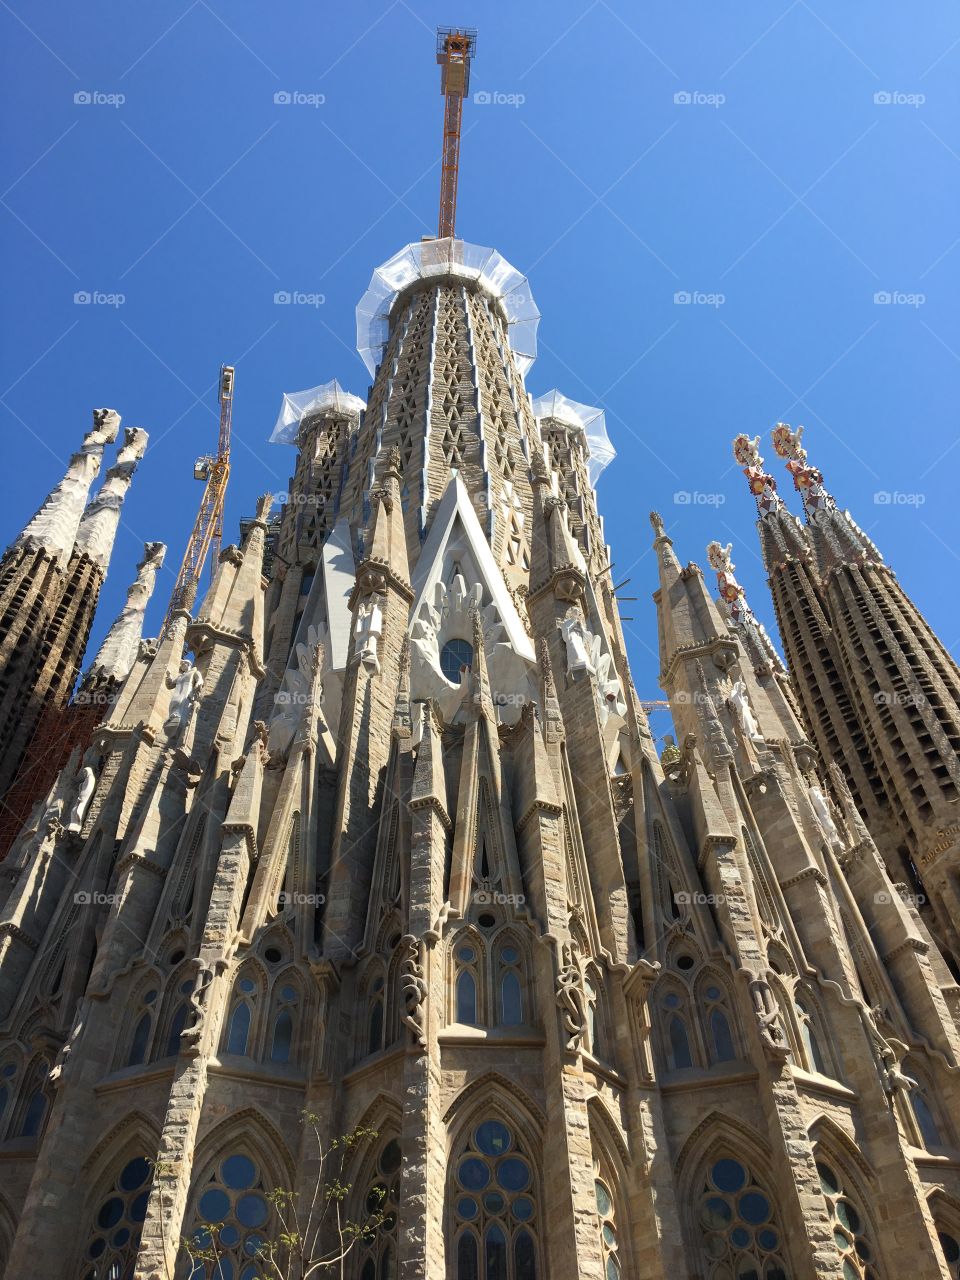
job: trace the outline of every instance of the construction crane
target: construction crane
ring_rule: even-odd
[[[455,229],[462,109],[463,101],[468,93],[471,61],[475,53],[477,29],[438,27],[436,61],[442,68],[441,91],[445,98],[441,175],[440,204],[438,238],[454,238]]]
[[[194,464],[194,479],[204,482],[205,486],[200,505],[171,597],[164,628],[168,625],[176,609],[192,607],[208,553],[212,550],[211,575],[216,568],[222,543],[224,504],[230,469],[230,443],[235,369],[224,364],[220,369],[219,388],[219,434],[217,454],[200,456]]]

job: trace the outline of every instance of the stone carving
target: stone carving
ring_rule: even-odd
[[[660,513],[654,511],[649,513],[649,519],[656,538],[665,536],[664,522]]]
[[[583,1045],[588,1023],[588,1008],[586,995],[582,983],[582,975],[574,942],[561,944],[556,990],[556,1002],[561,1011],[563,1027],[567,1037],[566,1048],[568,1052],[578,1052]]]
[[[197,668],[186,658],[180,662],[179,673],[176,677],[166,676],[166,687],[173,690],[167,717],[163,728],[170,734],[182,731],[189,722],[194,710],[199,703],[203,688],[203,677]]]
[[[70,1058],[81,1038],[85,1023],[88,1000],[82,999],[79,1004],[76,1016],[69,1034],[57,1055],[49,1074],[48,1079],[53,1087],[57,1088],[62,1081]]]
[[[362,600],[357,609],[355,628],[355,638],[356,644],[355,657],[370,673],[379,672],[378,644],[383,630],[383,598],[375,594]]]
[[[405,953],[401,966],[401,994],[404,1004],[404,1012],[401,1017],[402,1022],[410,1030],[415,1044],[421,1049],[425,1049],[427,1044],[425,1012],[425,1003],[428,992],[423,961],[421,944],[413,934],[406,934],[400,941]]]
[[[736,714],[744,736],[757,745],[764,746],[765,742],[760,732],[759,726],[750,704],[746,685],[743,680],[738,680],[734,684],[728,699],[729,703]]]
[[[818,785],[810,785],[806,790],[819,825],[827,841],[832,845],[841,843],[840,836],[832,816],[826,796]]]
[[[215,976],[215,968],[206,961],[199,961],[193,989],[189,997],[191,1009],[190,1022],[182,1034],[182,1039],[190,1045],[197,1045],[203,1034],[205,1020],[207,1015],[207,1001],[210,987]]]
[[[75,834],[80,832],[85,815],[96,786],[96,774],[90,763],[90,755],[88,751],[75,778],[68,819],[65,829],[68,833]]]
[[[329,674],[326,658],[328,649],[324,641],[327,634],[326,630],[310,625],[305,640],[295,644],[286,668],[280,688],[274,698],[273,713],[270,721],[268,745],[270,755],[280,758],[287,753],[303,716],[316,699],[318,703],[322,702],[324,687],[321,678]]]
[[[750,982],[749,987],[755,1015],[765,1050],[771,1056],[784,1059],[789,1053],[789,1047],[781,1024],[779,1007],[775,995],[766,979],[756,978]]]
[[[109,563],[124,501],[138,464],[147,449],[148,433],[141,428],[126,428],[124,435],[124,442],[100,489],[83,512],[76,538],[76,549],[85,553],[105,572]]]
[[[821,471],[807,464],[807,451],[800,445],[804,428],[800,425],[794,432],[787,424],[778,423],[773,430],[772,439],[775,450],[779,456],[785,459],[787,469],[793,478],[795,487],[800,494],[809,517],[813,520],[819,512],[834,505],[832,498],[823,487],[823,477]]]
[[[95,409],[93,413],[93,428],[85,436],[80,450],[72,456],[64,477],[52,491],[41,508],[21,533],[15,545],[31,550],[43,550],[61,560],[70,556],[91,485],[100,471],[104,447],[115,440],[119,430],[120,417],[113,409]]]
[[[759,452],[759,435],[752,440],[744,434],[739,434],[733,442],[734,457],[743,469],[751,492],[756,497],[761,516],[766,515],[781,508],[782,503],[777,493],[776,482],[763,468],[763,459]]]
[[[523,705],[534,693],[532,664],[513,648],[496,603],[483,604],[483,587],[479,582],[469,586],[458,573],[449,584],[436,583],[430,600],[425,600],[417,611],[410,632],[410,690],[413,701],[434,700],[444,720],[454,722],[463,715],[463,701],[470,686],[467,670],[460,670],[457,684],[447,678],[441,667],[441,654],[446,643],[452,640],[469,641],[475,648],[474,615],[478,618],[492,699],[500,722],[515,723],[519,718]]]
[[[138,566],[137,577],[128,589],[125,603],[110,628],[84,679],[83,686],[100,681],[122,682],[133,668],[141,641],[145,611],[152,595],[158,570],[162,567],[167,546],[159,542],[145,543],[143,558]]]
[[[567,658],[567,672],[571,679],[584,672],[595,674],[596,669],[591,659],[589,645],[592,636],[576,613],[556,623],[566,646]]]

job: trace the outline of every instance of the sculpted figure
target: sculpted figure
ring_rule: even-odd
[[[379,671],[379,661],[377,647],[383,628],[383,612],[380,598],[374,595],[362,601],[358,608],[355,627],[356,647],[357,658],[372,673]]]
[[[170,733],[179,731],[187,724],[195,707],[199,702],[203,687],[203,676],[189,660],[185,659],[180,662],[179,673],[176,677],[167,676],[166,686],[173,690],[167,719],[164,724],[165,730]]]
[[[569,617],[557,623],[566,646],[568,674],[572,676],[581,672],[594,672],[594,667],[588,649],[590,636],[578,617]]]
[[[744,735],[757,745],[765,745],[756,719],[750,705],[746,686],[744,681],[738,680],[734,685],[729,697],[729,701],[737,716]]]
[[[820,826],[824,834],[830,843],[839,843],[840,837],[832,817],[827,799],[818,785],[811,785],[808,789],[808,795]]]

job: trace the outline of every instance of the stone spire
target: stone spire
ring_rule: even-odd
[[[123,447],[119,450],[116,462],[109,469],[104,483],[84,511],[80,521],[75,544],[76,552],[90,557],[106,575],[120,518],[121,509],[137,466],[144,454],[148,443],[148,433],[141,428],[126,428]]]
[[[732,543],[724,547],[718,542],[713,540],[706,549],[708,563],[716,571],[720,605],[738,630],[747,653],[755,669],[786,675],[786,668],[766,630],[757,618],[747,602],[743,588],[734,575],[735,566],[731,559]]]
[[[142,635],[145,613],[154,589],[157,574],[163,563],[166,550],[165,544],[158,542],[145,543],[143,557],[137,567],[137,576],[127,591],[126,601],[111,626],[83,679],[80,694],[95,685],[108,684],[119,685],[133,669]]]
[[[830,568],[848,561],[882,563],[882,558],[877,548],[847,512],[839,509],[833,497],[825,487],[822,472],[807,462],[807,450],[800,445],[804,429],[801,425],[794,432],[787,424],[778,423],[772,431],[772,440],[777,454],[786,461],[786,468],[793,478],[794,486],[801,497],[821,575],[825,575]]]
[[[41,550],[62,563],[70,557],[90,488],[101,467],[104,447],[116,439],[120,424],[120,416],[112,409],[95,409],[93,413],[93,427],[86,435],[79,451],[72,456],[66,473],[16,540],[12,549],[31,551]]]

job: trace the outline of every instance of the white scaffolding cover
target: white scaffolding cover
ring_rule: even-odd
[[[270,442],[297,445],[301,420],[309,414],[328,409],[336,410],[356,417],[367,407],[361,398],[345,391],[335,379],[327,383],[298,393],[285,393],[278,418],[270,437]]]
[[[555,389],[532,400],[533,412],[537,418],[552,418],[581,430],[586,440],[588,456],[588,470],[591,483],[595,485],[600,475],[617,454],[607,433],[604,410],[573,401]]]
[[[526,373],[536,358],[536,334],[540,314],[532,297],[527,279],[494,249],[474,245],[458,239],[442,239],[409,244],[373,272],[370,284],[356,308],[358,352],[373,377],[389,335],[389,314],[398,293],[418,279],[449,274],[478,282],[502,304],[507,317],[510,346],[522,372]]]

